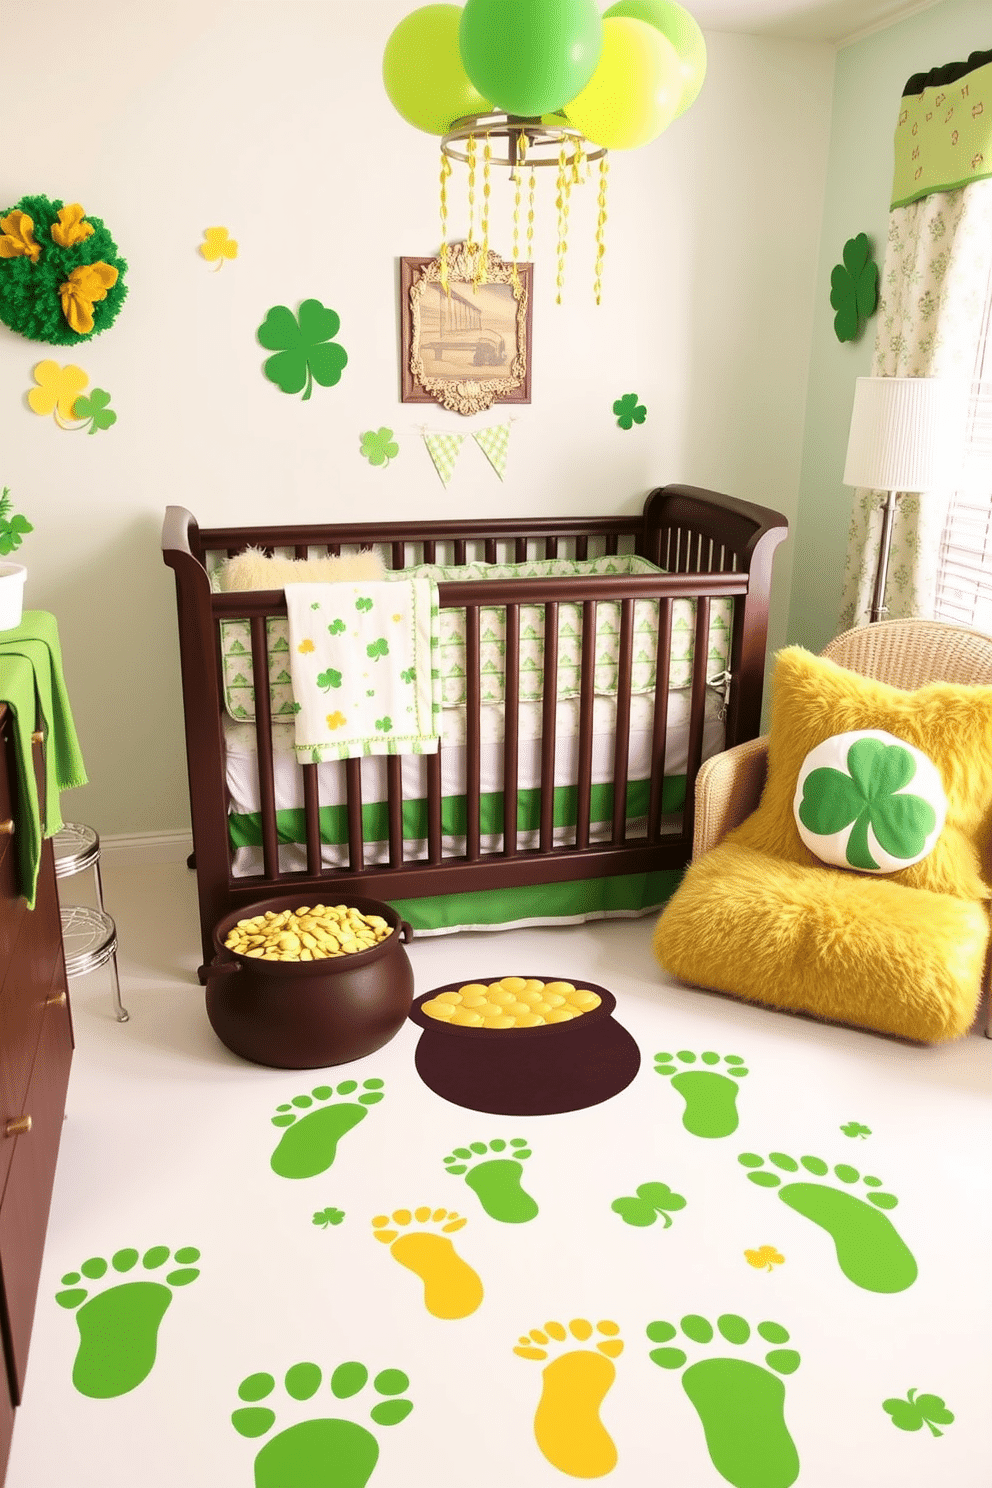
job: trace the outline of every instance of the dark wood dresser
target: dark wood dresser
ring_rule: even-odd
[[[19,811],[12,717],[6,705],[0,702],[0,1325],[3,1341],[4,1368],[0,1380],[0,1484],[5,1476],[16,1407],[21,1400],[63,1119],[73,1043],[73,1037],[51,840],[44,841],[34,910],[29,911],[20,890],[16,833]],[[32,747],[40,800],[44,802],[45,776],[40,735],[35,735]]]

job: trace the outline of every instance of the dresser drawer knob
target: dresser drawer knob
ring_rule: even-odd
[[[15,833],[15,823],[13,819],[7,819],[0,822],[0,834],[11,836]]]
[[[46,1007],[64,1008],[67,1003],[67,996],[65,991],[61,990],[46,999]]]
[[[10,1119],[4,1124],[4,1137],[14,1137],[29,1133],[32,1128],[32,1118],[29,1114],[16,1118]]]

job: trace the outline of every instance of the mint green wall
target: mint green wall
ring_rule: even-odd
[[[840,344],[835,335],[829,297],[830,274],[850,236],[867,231],[881,271],[885,256],[889,194],[893,167],[892,144],[902,88],[912,74],[967,57],[972,51],[992,48],[992,11],[987,0],[950,0],[839,50],[837,57],[830,146],[817,286],[798,515],[795,531],[788,639],[817,651],[837,632],[849,521],[854,492],[841,484],[856,377],[869,374],[877,322],[873,318],[857,341]]]

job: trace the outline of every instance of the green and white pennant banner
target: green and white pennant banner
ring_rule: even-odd
[[[473,432],[473,438],[485,454],[498,475],[502,479],[506,464],[510,429],[510,423],[502,424]]]
[[[460,434],[424,432],[424,441],[443,484],[447,486],[451,478],[460,449],[465,436]]]

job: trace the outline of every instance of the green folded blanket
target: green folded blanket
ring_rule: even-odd
[[[0,633],[0,699],[9,705],[14,719],[14,740],[18,793],[18,814],[16,824],[22,892],[30,909],[34,907],[42,838],[52,836],[61,829],[60,791],[88,783],[63,676],[61,650],[55,616],[43,611],[25,611],[20,626]],[[31,739],[39,713],[45,736],[46,789],[44,821],[41,814],[33,766]]]

